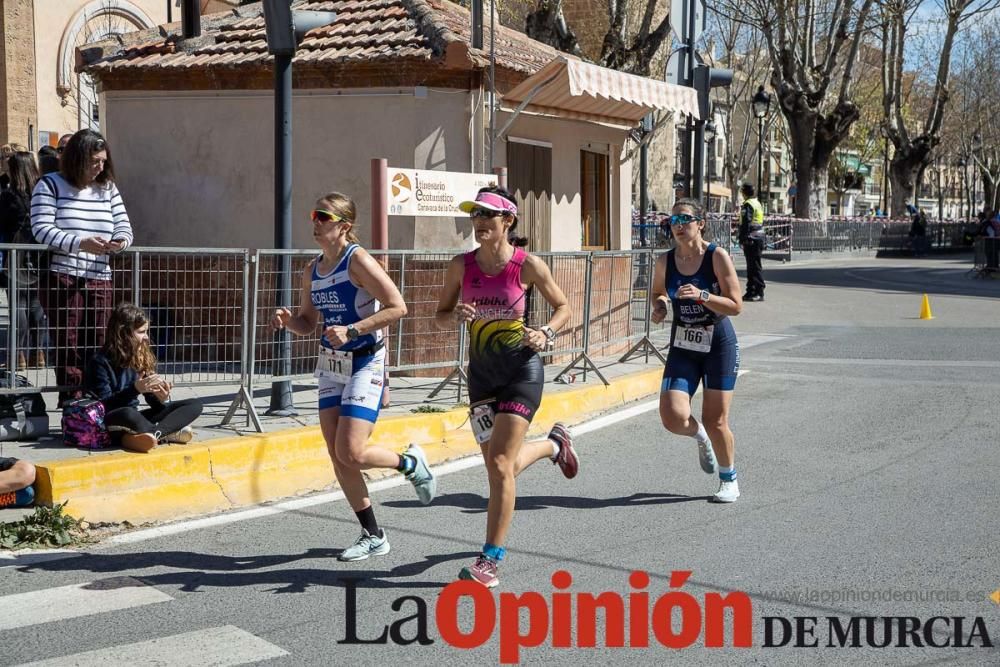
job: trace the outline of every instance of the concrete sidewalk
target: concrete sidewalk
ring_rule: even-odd
[[[64,446],[59,433],[59,412],[50,412],[50,436],[37,441],[0,443],[0,456],[12,456],[33,462],[37,466],[36,501],[39,505],[69,501],[67,512],[92,522],[127,522],[134,524],[200,515],[330,488],[335,482],[319,425],[315,382],[293,383],[297,417],[269,417],[264,414],[269,404],[270,387],[255,389],[254,400],[264,432],[258,434],[247,421],[245,409],[238,412],[229,427],[220,424],[239,387],[215,385],[174,389],[176,399],[198,396],[206,407],[195,425],[196,439],[187,445],[161,445],[147,455],[116,450],[88,451]],[[443,379],[391,377],[391,406],[383,411],[371,441],[400,452],[412,441],[423,446],[432,465],[479,452],[467,423],[467,407],[458,403],[457,388],[452,384],[431,399],[429,395]],[[571,382],[553,382],[566,363],[547,366],[544,398],[530,434],[542,437],[555,421],[579,422],[590,416],[657,392],[663,365],[653,356],[619,364],[616,356],[594,360],[611,385],[606,387],[593,372],[574,371]],[[13,521],[33,510],[3,509],[0,521]],[[373,480],[396,472],[375,470],[367,473]],[[55,396],[45,395],[52,409]]]

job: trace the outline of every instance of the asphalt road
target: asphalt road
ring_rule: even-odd
[[[438,499],[429,507],[419,506],[409,485],[384,489],[375,494],[378,516],[390,535],[392,553],[359,563],[339,564],[335,555],[354,540],[358,528],[345,502],[304,503],[271,515],[127,543],[97,545],[83,554],[51,560],[0,561],[0,664],[242,664],[265,660],[275,665],[494,664],[514,651],[515,633],[539,632],[540,646],[521,648],[517,656],[525,664],[663,664],[951,664],[996,665],[1000,642],[1000,605],[988,599],[1000,586],[997,446],[1000,430],[1000,284],[968,280],[962,260],[860,260],[768,267],[767,302],[750,304],[735,324],[743,336],[767,334],[769,342],[746,349],[732,413],[742,498],[730,507],[706,502],[718,483],[699,469],[694,442],[665,433],[652,409],[577,436],[583,462],[580,477],[569,482],[543,461],[519,477],[519,500],[499,590],[480,599],[475,626],[471,597],[458,602],[456,632],[484,635],[479,648],[455,648],[442,637],[441,614],[451,607],[442,591],[481,546],[485,522],[486,473],[479,465],[441,476]],[[595,648],[584,648],[586,593],[622,597],[625,646],[648,637],[649,647],[605,648],[617,615],[597,614]],[[713,594],[745,593],[740,611],[724,615],[723,648],[705,648],[707,635],[720,625]],[[371,641],[390,627],[397,641],[410,641],[422,633],[431,643],[347,644],[352,617],[356,639]],[[663,648],[670,602],[688,605],[674,609],[672,629],[686,649]],[[935,320],[917,320],[923,292],[930,293]],[[748,629],[753,647],[734,648],[734,624]],[[829,647],[830,637],[853,624],[846,647]],[[556,591],[552,578],[559,569],[570,573],[573,583]],[[648,586],[629,583],[632,571],[648,572]],[[893,622],[887,637],[882,617],[914,617]],[[571,648],[554,648],[566,629]],[[518,603],[526,605],[519,626],[513,621]],[[673,571],[690,571],[690,578],[670,580]],[[648,607],[653,620],[643,623],[639,612]],[[875,617],[870,638],[863,618]]]

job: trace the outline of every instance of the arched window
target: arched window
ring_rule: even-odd
[[[79,128],[98,128],[100,121],[100,113],[95,85],[90,75],[83,73],[78,74],[74,71],[76,51],[78,47],[126,33],[151,27],[155,24],[144,10],[127,0],[92,0],[77,12],[64,31],[59,50],[57,81],[57,91],[61,98],[63,106],[76,108]]]

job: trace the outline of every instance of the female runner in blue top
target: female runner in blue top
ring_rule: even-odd
[[[343,561],[355,561],[389,553],[390,547],[384,531],[377,525],[362,470],[374,468],[393,468],[403,473],[414,486],[419,498],[425,505],[432,500],[437,486],[421,449],[412,443],[402,456],[384,448],[367,444],[380,410],[384,386],[385,348],[382,331],[408,312],[400,292],[378,262],[360,246],[353,231],[357,208],[352,200],[341,193],[330,193],[319,199],[311,215],[314,239],[323,251],[303,272],[300,305],[294,317],[286,307],[275,310],[271,325],[277,329],[286,328],[299,335],[311,335],[321,322],[323,330],[315,374],[319,379],[319,411],[321,427],[338,481],[363,530],[356,542],[337,557]]]
[[[672,433],[694,437],[698,445],[701,468],[709,475],[718,469],[720,487],[712,499],[716,502],[732,503],[740,496],[734,463],[734,438],[728,424],[728,415],[739,366],[739,346],[730,318],[742,311],[740,284],[733,263],[727,252],[704,238],[704,209],[696,199],[680,199],[674,206],[669,220],[676,247],[658,258],[655,269],[651,294],[653,310],[651,318],[654,323],[663,322],[671,305],[673,312],[671,342],[661,387],[660,412],[662,423]],[[701,424],[691,415],[691,400],[700,382],[705,382]]]

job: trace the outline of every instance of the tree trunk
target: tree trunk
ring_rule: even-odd
[[[779,97],[780,107],[788,124],[796,178],[797,193],[794,213],[795,217],[826,221],[828,208],[828,176],[829,162],[835,149],[847,136],[850,128],[860,115],[857,106],[850,102],[839,103],[831,112],[822,115],[812,109],[804,95],[796,90]]]
[[[815,114],[806,112],[792,116],[785,114],[788,122],[796,190],[794,213],[795,217],[815,219],[819,215],[813,215],[811,210],[813,197],[812,176],[812,157],[816,118]]]
[[[549,45],[560,51],[572,54],[578,57],[584,57],[577,38],[573,30],[569,28],[564,17],[562,2],[554,0],[542,0],[533,12],[529,13],[526,18],[525,33],[531,38]]]
[[[921,173],[930,162],[930,155],[933,145],[937,143],[922,135],[914,138],[908,146],[897,146],[890,164],[891,198],[891,212],[893,217],[903,217],[907,214],[906,205],[912,201],[916,206],[917,192]]]
[[[907,205],[913,201],[918,173],[920,169],[920,164],[904,158],[900,159],[898,152],[897,157],[892,160],[890,164],[891,196],[891,215],[895,218],[905,217],[908,213],[906,209]]]
[[[995,211],[1000,209],[1000,188],[997,187],[997,183],[992,174],[984,169],[981,171],[984,194],[984,207]]]
[[[808,217],[813,220],[825,222],[827,218],[827,213],[829,208],[828,201],[828,166],[817,167],[813,165],[810,170],[809,174],[810,182],[810,188],[808,204]],[[797,213],[796,217],[800,217]]]

